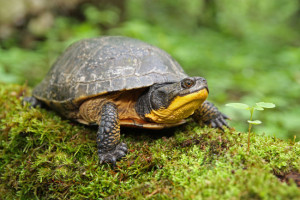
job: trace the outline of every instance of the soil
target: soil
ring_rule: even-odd
[[[285,182],[289,184],[290,182],[290,180],[292,180],[296,183],[299,188],[300,188],[300,173],[296,172],[290,172],[288,173],[287,173],[283,175],[275,175],[283,182]]]

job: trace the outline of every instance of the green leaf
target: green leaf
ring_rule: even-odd
[[[256,120],[252,121],[248,120],[248,123],[255,125],[258,125],[262,123],[260,120]]]
[[[275,106],[275,104],[271,103],[264,102],[260,102],[255,104],[257,105],[257,106],[265,108],[274,108]]]
[[[261,111],[265,109],[264,108],[256,105],[257,106],[252,107],[256,110],[257,110]]]
[[[250,108],[247,104],[239,103],[228,103],[230,104],[226,104],[226,106],[233,107],[239,109],[249,110]]]

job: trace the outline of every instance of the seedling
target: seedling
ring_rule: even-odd
[[[248,147],[247,151],[249,154],[250,144],[250,137],[251,133],[252,125],[258,125],[262,123],[260,120],[253,120],[253,116],[254,110],[256,110],[261,111],[265,109],[263,108],[274,108],[275,106],[276,105],[272,103],[261,102],[257,103],[253,106],[252,107],[246,104],[240,103],[230,103],[225,105],[228,106],[233,107],[238,109],[249,110],[250,112],[250,120],[247,120],[248,124],[249,122],[248,133]]]

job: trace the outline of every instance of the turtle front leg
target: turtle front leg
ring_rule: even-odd
[[[229,119],[225,114],[221,113],[218,109],[213,103],[206,101],[201,105],[201,107],[200,108],[196,110],[192,116],[195,121],[201,125],[207,125],[214,128],[218,128],[224,131],[223,126],[228,127],[229,129],[228,123],[227,125],[226,119]]]
[[[103,162],[107,162],[111,163],[115,166],[117,160],[126,155],[127,151],[127,145],[124,143],[120,143],[120,127],[118,115],[118,111],[116,105],[110,102],[108,102],[102,106],[101,113],[100,112],[101,117],[97,134],[97,141],[98,153],[101,165]]]

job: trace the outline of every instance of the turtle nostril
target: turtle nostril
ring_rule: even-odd
[[[207,80],[204,78],[200,77],[200,81],[205,84],[207,84]]]

